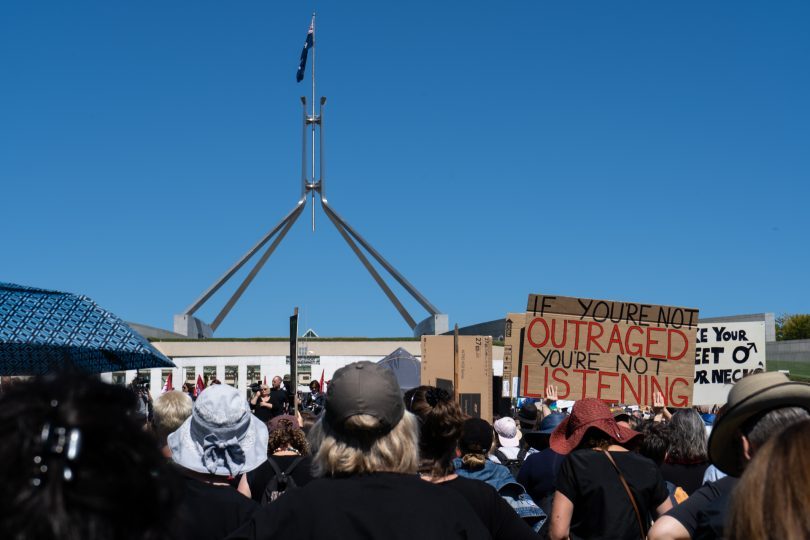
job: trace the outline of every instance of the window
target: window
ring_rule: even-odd
[[[238,387],[238,366],[225,366],[225,373],[224,375],[225,379],[223,383],[234,387]]]
[[[210,385],[211,381],[213,381],[216,377],[216,366],[203,366],[203,379],[206,387]]]

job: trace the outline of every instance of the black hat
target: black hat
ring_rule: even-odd
[[[492,426],[485,420],[478,418],[468,418],[463,424],[461,437],[459,441],[459,448],[465,453],[478,453],[476,452],[488,453],[493,443],[494,434]]]
[[[522,423],[530,425],[533,427],[537,419],[538,415],[538,411],[537,406],[533,403],[526,403],[519,409],[518,414],[518,420]]]
[[[329,385],[325,400],[325,420],[335,429],[341,429],[347,419],[353,416],[363,414],[372,416],[378,419],[384,431],[389,431],[400,421],[404,414],[404,405],[395,375],[391,370],[369,361],[363,361],[350,364],[336,371]]]

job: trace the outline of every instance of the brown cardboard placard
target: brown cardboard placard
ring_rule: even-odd
[[[520,362],[521,378],[519,394],[526,397],[543,397],[547,385],[556,385],[560,399],[575,400],[591,397],[627,404],[652,405],[654,393],[660,390],[666,406],[685,407],[692,405],[695,347],[698,309],[545,295],[530,295],[521,345]]]
[[[457,369],[453,370],[454,360],[454,336],[422,336],[421,384],[435,386],[452,392],[454,379],[458,380],[457,400],[463,412],[470,416],[479,417],[491,422],[493,406],[492,397],[492,338],[488,336],[458,336],[458,352]]]
[[[508,313],[505,320],[504,337],[503,366],[503,397],[515,397],[517,394],[517,390],[513,385],[513,377],[518,376],[518,362],[519,356],[521,331],[525,325],[526,313]]]

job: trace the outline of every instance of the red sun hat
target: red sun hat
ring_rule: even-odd
[[[608,406],[600,400],[593,398],[588,398],[576,402],[572,409],[571,415],[564,419],[551,434],[550,445],[553,451],[564,455],[570,453],[578,447],[584,435],[589,428],[595,428],[601,431],[614,440],[619,444],[624,444],[641,434],[635,431],[617,424]]]

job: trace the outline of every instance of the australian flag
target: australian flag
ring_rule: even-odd
[[[303,81],[305,71],[308,53],[308,50],[314,46],[314,16],[308,30],[304,46],[301,53],[299,64],[296,75],[296,81],[299,82]]]

